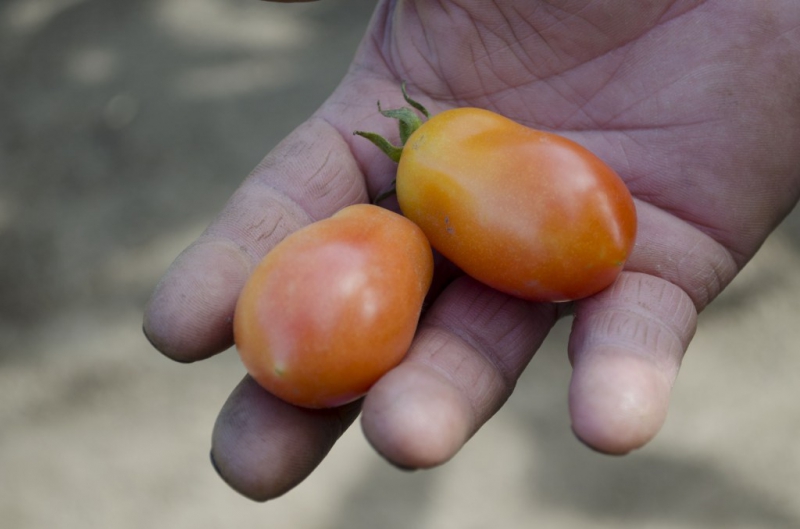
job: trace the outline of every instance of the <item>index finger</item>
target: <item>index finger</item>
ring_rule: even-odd
[[[346,143],[336,129],[322,119],[311,119],[293,132],[264,159],[232,197],[218,217],[197,240],[178,256],[156,287],[145,310],[143,330],[153,346],[167,356],[180,362],[190,362],[209,357],[230,347],[233,343],[232,322],[236,300],[253,266],[276,244],[290,233],[318,219],[328,217],[341,208],[368,199],[363,177]]]

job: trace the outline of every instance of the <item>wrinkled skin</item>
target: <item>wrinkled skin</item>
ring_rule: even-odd
[[[357,129],[375,130],[395,139],[392,121],[376,117],[375,102],[401,107],[398,83],[407,80],[411,94],[435,113],[456,106],[483,106],[529,126],[557,131],[593,150],[619,172],[635,196],[640,225],[637,244],[623,274],[613,288],[574,304],[574,322],[568,350],[574,369],[569,394],[573,431],[586,445],[603,452],[621,454],[645,445],[661,427],[681,359],[694,332],[697,314],[728,284],[797,201],[800,190],[800,6],[796,0],[651,0],[644,2],[572,0],[486,2],[482,0],[380,2],[350,72],[322,108],[266,157],[200,239],[181,254],[157,287],[145,316],[145,332],[158,350],[179,361],[190,362],[211,356],[231,346],[231,317],[238,292],[255,263],[287,233],[352,203],[366,200],[387,188],[395,167],[369,143],[350,134]],[[450,282],[427,311],[407,360],[381,380],[363,400],[362,428],[376,450],[399,467],[422,468],[445,463],[506,400],[520,374],[559,315],[556,306],[515,300],[462,277]],[[326,411],[305,411],[282,403],[245,378],[226,403],[214,429],[212,455],[223,478],[239,492],[259,501],[278,496],[305,479],[359,412],[359,404]]]

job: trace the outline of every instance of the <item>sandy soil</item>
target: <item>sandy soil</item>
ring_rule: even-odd
[[[341,78],[373,5],[369,0],[332,0],[312,5],[275,6],[251,0],[7,0],[0,2],[0,421],[0,526],[17,529],[285,527],[295,529],[547,527],[560,528],[800,528],[800,334],[800,213],[789,218],[729,289],[704,313],[678,382],[669,418],[658,440],[624,459],[589,452],[571,436],[566,409],[566,322],[559,326],[534,360],[509,403],[450,464],[434,471],[405,473],[388,466],[368,448],[357,426],[350,430],[316,474],[289,495],[268,504],[254,504],[226,488],[208,464],[210,432],[216,413],[243,370],[232,352],[192,366],[176,365],[157,354],[140,335],[141,309],[154,284],[177,253],[203,229],[245,175],[275,143],[310,114]]]

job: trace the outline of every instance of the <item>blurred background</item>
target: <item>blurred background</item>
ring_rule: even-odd
[[[532,363],[510,402],[450,464],[432,471],[408,473],[393,469],[370,450],[355,424],[313,476],[283,498],[264,504],[252,503],[227,488],[208,463],[211,429],[220,406],[244,372],[233,351],[194,365],[178,365],[157,354],[141,335],[141,312],[153,286],[176,254],[203,230],[241,180],[280,139],[311,114],[341,79],[370,16],[374,0],[328,0],[314,4],[278,5],[249,0],[0,0],[0,527],[12,529],[285,527],[294,529],[425,528],[798,528],[800,519],[800,214],[794,212],[729,289],[704,313],[675,389],[670,415],[661,435],[647,448],[618,459],[586,450],[570,433],[566,402],[569,367],[565,352],[569,321],[560,324]]]

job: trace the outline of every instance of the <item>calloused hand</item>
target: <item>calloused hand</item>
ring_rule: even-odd
[[[402,107],[399,84],[406,80],[410,92],[434,113],[458,105],[492,109],[525,125],[559,132],[588,147],[618,171],[636,198],[640,225],[636,248],[619,280],[607,291],[575,303],[569,354],[574,367],[569,394],[573,431],[584,443],[602,452],[621,454],[642,446],[656,434],[665,419],[672,384],[695,328],[697,314],[729,283],[798,200],[800,180],[800,4],[796,1],[667,0],[643,2],[557,0],[486,2],[479,0],[409,2],[381,1],[348,74],[326,103],[262,161],[203,235],[180,255],[156,288],[145,314],[144,330],[154,345],[168,356],[184,363],[206,358],[232,346],[231,320],[237,295],[253,266],[284,236],[349,204],[366,201],[387,188],[395,168],[372,144],[351,134],[355,129],[375,130],[393,138],[393,121],[378,117],[374,102]],[[463,276],[450,281],[425,314],[407,360],[377,383],[363,401],[333,410],[302,410],[279,401],[245,377],[224,406],[213,432],[213,457],[223,478],[239,492],[259,501],[278,496],[305,479],[361,410],[364,433],[378,452],[400,467],[425,468],[445,462],[505,403],[521,373],[559,315],[557,306],[529,303],[503,295]]]

